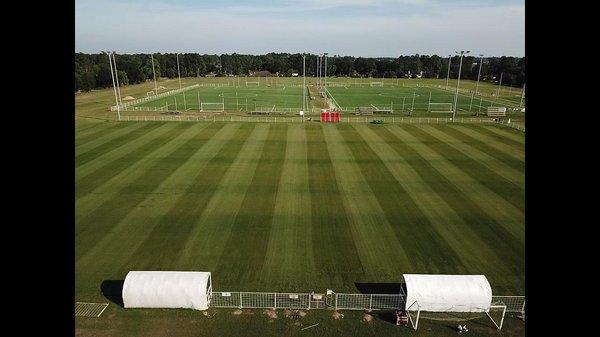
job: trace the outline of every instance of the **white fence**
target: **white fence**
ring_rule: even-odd
[[[337,310],[358,310],[365,311],[387,310],[404,309],[405,303],[405,294],[367,294],[345,293],[334,293],[330,295],[310,293],[287,293],[265,292],[212,292],[210,306],[218,308],[240,308],[291,309],[323,309],[327,307]],[[492,296],[492,305],[506,305],[506,312],[524,313],[525,307],[525,296]],[[326,300],[326,296],[331,296],[330,300]]]
[[[210,306],[220,308],[259,308],[282,309],[320,309],[324,308],[324,295],[311,293],[282,293],[260,292],[212,292]]]
[[[405,296],[400,294],[359,294],[335,293],[335,304],[334,306],[335,310],[366,310],[370,311],[375,310],[391,310],[404,308],[405,300]]]
[[[164,121],[187,122],[260,122],[291,123],[301,123],[303,119],[299,116],[250,116],[228,115],[214,115],[210,116],[204,115],[169,115],[139,116],[128,116],[126,115],[121,117],[121,121]],[[359,116],[348,116],[339,118],[341,123],[369,123],[375,120],[381,120],[385,123],[398,124],[444,124],[453,122],[452,118],[438,117],[403,117]],[[525,127],[521,124],[513,122],[509,124],[505,122],[499,122],[489,118],[469,118],[457,117],[453,121],[457,123],[494,124],[501,124],[525,132]]]
[[[127,108],[132,107],[138,104],[152,101],[186,91],[187,91],[200,86],[197,84],[185,87],[180,89],[176,89],[165,92],[158,94],[130,101],[119,105],[119,109],[127,110]],[[110,106],[110,111],[117,111],[117,106]],[[156,111],[156,109],[150,110],[155,107],[136,107],[139,108],[146,108],[150,111]]]

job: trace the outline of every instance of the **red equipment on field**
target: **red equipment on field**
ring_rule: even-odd
[[[320,120],[322,122],[331,122],[336,123],[340,122],[340,113],[338,112],[332,111],[328,111],[322,110]]]

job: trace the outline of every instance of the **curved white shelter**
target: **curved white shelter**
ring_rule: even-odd
[[[125,308],[186,308],[198,310],[207,310],[210,303],[210,296],[212,291],[211,278],[211,272],[166,271],[130,271],[127,275],[124,282],[122,293],[123,302]]]
[[[403,274],[406,286],[406,308],[413,306],[416,301],[420,311],[429,312],[488,312],[490,308],[492,300],[492,292],[491,287],[487,279],[484,275],[446,275],[424,274]]]

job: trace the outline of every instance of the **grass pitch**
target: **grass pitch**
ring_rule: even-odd
[[[93,118],[78,119],[76,138],[76,221],[75,236],[76,300],[87,302],[114,300],[107,294],[107,286],[123,279],[129,270],[191,270],[212,271],[214,291],[281,291],[324,292],[327,287],[338,292],[358,292],[359,283],[398,283],[402,273],[461,273],[486,274],[496,295],[524,295],[524,136],[521,132],[492,125],[406,125],[255,123],[98,122],[94,118],[106,112],[96,107],[110,105],[110,95],[103,91],[78,98],[77,112]],[[373,323],[365,323],[361,312],[346,312],[343,320],[332,319],[330,311],[312,311],[300,321],[282,317],[272,321],[259,310],[233,315],[233,310],[210,309],[210,318],[191,310],[125,310],[112,303],[100,318],[76,318],[77,335],[89,336],[158,335],[174,334],[179,336],[290,335],[397,335],[399,331],[384,314],[375,314]],[[470,333],[474,336],[523,336],[523,322],[508,317],[502,332],[492,329],[485,319],[471,324]],[[421,336],[449,335],[455,323],[422,321],[418,332],[402,329],[402,333]],[[300,332],[300,328],[317,323],[319,327]]]

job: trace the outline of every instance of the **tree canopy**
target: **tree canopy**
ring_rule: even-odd
[[[205,76],[210,73],[220,76],[236,75],[241,76],[248,75],[252,72],[265,70],[281,76],[289,76],[295,72],[302,73],[302,54],[270,53],[263,55],[226,54],[218,55],[210,55],[193,53],[179,54],[181,77]],[[435,55],[411,55],[394,58],[371,58],[334,55],[327,58],[327,76],[402,78],[420,76],[424,78],[445,78],[448,70],[448,59]],[[112,86],[108,57],[104,54],[93,54],[75,53],[75,90],[87,91],[92,89]],[[525,80],[525,58],[501,56],[485,58],[481,72],[481,81],[497,82],[502,72],[502,84],[513,86],[522,86]],[[141,83],[153,78],[150,54],[123,54],[116,56],[116,64],[120,83],[124,85]],[[177,67],[176,54],[171,53],[154,54],[156,77],[177,78]],[[479,58],[472,56],[464,56],[461,78],[476,80],[479,69]],[[317,68],[317,55],[309,54],[306,57],[306,76],[315,76]],[[451,61],[450,78],[457,78],[460,57],[454,56]]]

